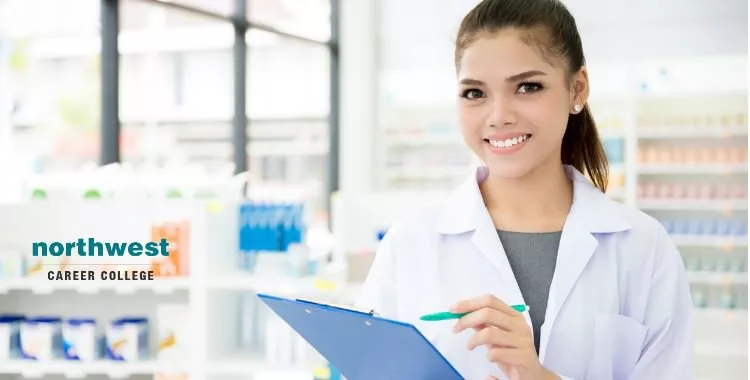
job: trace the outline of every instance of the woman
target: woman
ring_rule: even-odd
[[[358,304],[388,317],[413,323],[467,379],[641,379],[652,380],[692,378],[692,304],[681,258],[662,226],[651,217],[605,197],[608,167],[587,100],[590,88],[580,39],[574,19],[558,0],[484,0],[465,16],[459,30],[454,58],[459,82],[458,107],[464,141],[485,164],[440,205],[422,210],[393,227],[381,243]],[[467,315],[451,322],[421,322],[419,316],[447,309]],[[529,311],[519,313],[507,305],[530,305]]]

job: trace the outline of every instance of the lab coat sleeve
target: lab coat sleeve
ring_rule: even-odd
[[[664,229],[660,227],[656,239],[653,270],[651,274],[644,324],[648,330],[641,355],[630,377],[634,379],[693,379],[693,304],[683,262],[678,250]]]
[[[362,309],[373,310],[381,316],[393,318],[397,316],[397,282],[395,268],[394,252],[392,248],[392,234],[388,233],[380,242],[370,269],[364,284],[356,302],[356,306]]]

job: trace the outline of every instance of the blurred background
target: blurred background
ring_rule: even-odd
[[[458,24],[477,0],[0,0],[0,329],[0,378],[183,379],[338,379],[338,373],[254,299],[257,291],[348,304],[355,298],[380,240],[392,222],[411,209],[442,195],[469,173],[473,159],[463,144],[456,121],[453,46]],[[592,85],[591,105],[611,164],[610,196],[647,212],[662,221],[678,245],[687,268],[696,309],[696,376],[700,379],[747,379],[747,137],[747,1],[735,0],[708,2],[693,0],[565,0],[580,27]],[[168,239],[174,248],[168,260],[103,263],[108,270],[150,267],[159,277],[151,282],[47,281],[45,271],[83,265],[72,260],[36,262],[30,253],[32,241],[75,241],[81,236],[116,242]],[[98,353],[96,341],[102,337],[131,342],[119,358]],[[79,358],[65,356],[61,338],[76,347]],[[20,358],[29,349],[37,356],[33,361]]]

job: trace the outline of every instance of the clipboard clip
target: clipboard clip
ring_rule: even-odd
[[[311,300],[297,298],[296,301],[303,302],[317,305],[342,309],[368,314],[371,316],[377,317],[380,315],[373,309],[368,309],[370,310],[364,309],[354,307],[328,303],[323,303]]]

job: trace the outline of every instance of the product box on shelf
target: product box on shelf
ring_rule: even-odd
[[[63,322],[62,330],[63,350],[63,355],[66,360],[81,361],[92,361],[97,359],[100,355],[96,327],[97,327],[95,318],[71,318]]]
[[[128,317],[114,320],[106,327],[105,334],[105,350],[106,358],[110,360],[131,362],[133,361],[146,360],[149,356],[148,336],[149,326],[149,322],[147,318],[135,317]]]
[[[20,250],[15,249],[11,247],[0,247],[0,280],[5,279],[10,279],[23,277],[25,275],[24,270],[24,257]]]
[[[162,239],[166,239],[168,243],[169,257],[153,258],[151,268],[154,272],[154,277],[162,277],[185,276],[189,275],[189,267],[188,267],[190,251],[190,225],[189,221],[183,221],[179,222],[175,222],[153,225],[151,229],[151,241],[159,241]]]
[[[0,315],[0,362],[8,360],[19,359],[21,356],[20,327],[24,319],[23,315],[11,314]]]
[[[187,305],[179,304],[162,304],[157,306],[157,337],[158,341],[157,352],[157,360],[180,361],[190,356],[191,341],[189,339],[192,328],[190,316],[190,310]]]
[[[43,317],[26,318],[21,322],[20,329],[20,337],[21,355],[23,359],[30,360],[46,360],[61,359],[63,355],[62,344],[62,335],[61,325],[62,319],[59,317],[47,316]]]
[[[189,374],[183,373],[176,373],[178,374],[170,373],[163,373],[159,372],[159,373],[154,374],[154,380],[189,380],[190,378]]]

